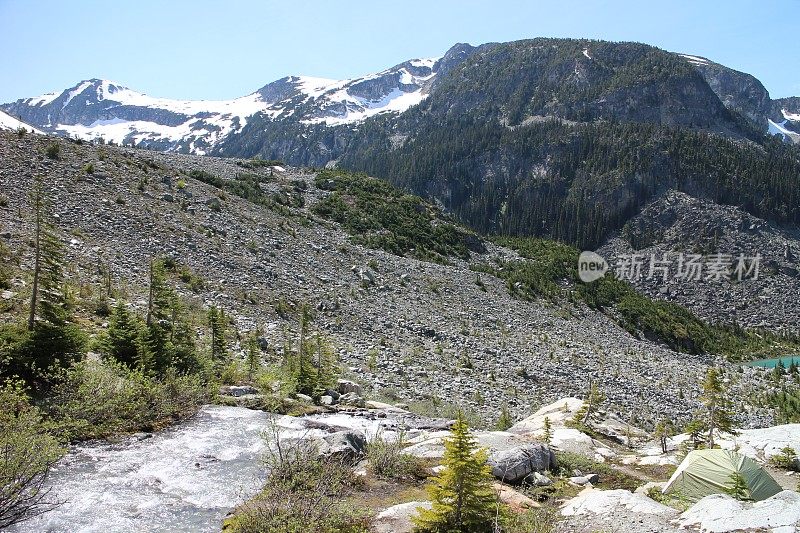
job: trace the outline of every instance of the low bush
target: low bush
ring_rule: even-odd
[[[45,486],[49,474],[54,464],[63,454],[64,450],[50,433],[48,425],[44,422],[40,411],[30,403],[21,381],[6,381],[0,385],[0,530],[48,511],[60,504]]]
[[[57,141],[53,141],[47,145],[46,150],[45,148],[45,153],[47,157],[54,160],[59,159],[61,149],[60,145]]]
[[[779,454],[774,455],[769,459],[769,463],[773,466],[786,470],[797,472],[800,472],[800,461],[794,448],[787,446],[782,448]]]
[[[423,461],[419,458],[403,452],[404,445],[402,432],[393,439],[384,439],[379,435],[367,443],[366,457],[370,471],[377,477],[385,479],[402,479],[417,478],[422,479],[427,477]]]
[[[259,533],[267,531],[274,533],[365,533],[369,531],[370,514],[346,501],[347,495],[357,488],[359,482],[350,465],[337,459],[320,457],[317,448],[304,439],[288,443],[280,437],[279,427],[271,426],[264,434],[268,451],[265,456],[265,465],[269,473],[265,486],[260,494],[242,506],[237,514],[227,522],[227,530],[237,533]]]
[[[79,362],[59,374],[48,402],[49,414],[65,439],[78,440],[109,437],[121,434],[144,430],[151,430],[186,417],[196,412],[197,407],[206,401],[209,395],[208,390],[198,375],[178,375],[174,369],[169,369],[162,378],[158,379],[149,376],[138,370],[133,370],[120,363],[109,360],[104,362],[90,361]]]

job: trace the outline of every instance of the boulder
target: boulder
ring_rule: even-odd
[[[360,396],[363,394],[362,388],[359,384],[349,380],[339,379],[336,386],[337,392],[342,395],[350,393],[354,393]]]
[[[535,472],[540,472],[554,468],[556,464],[555,455],[546,444],[532,443],[500,451],[494,452],[489,456],[487,463],[491,466],[493,475],[497,478],[509,483],[518,483],[531,476]]]
[[[340,405],[345,405],[362,408],[366,406],[366,402],[362,397],[357,394],[353,392],[349,392],[340,396],[338,401]]]
[[[498,483],[494,483],[493,486],[498,495],[499,500],[510,507],[512,511],[518,512],[522,512],[528,509],[540,507],[542,506],[530,498],[508,486]]]
[[[626,511],[639,515],[643,514],[660,515],[658,514],[671,515],[677,514],[676,510],[659,503],[641,494],[635,494],[623,489],[605,490],[586,489],[577,496],[567,501],[563,506],[561,512],[562,516],[601,515],[617,516]]]
[[[334,404],[335,402],[334,398],[328,395],[324,395],[320,397],[320,405],[326,406],[330,406]]]
[[[333,433],[322,437],[319,449],[319,453],[324,457],[331,457],[351,462],[355,462],[363,456],[365,452],[367,443],[365,435],[361,431],[348,430]]]
[[[682,514],[680,525],[684,527],[696,527],[706,531],[720,532],[737,531],[795,531],[795,526],[800,525],[800,494],[793,491],[786,490],[759,502],[752,503],[738,501],[727,495],[717,494],[706,496]]]
[[[533,485],[539,487],[548,486],[552,484],[552,480],[548,477],[538,472],[534,472],[529,480]]]

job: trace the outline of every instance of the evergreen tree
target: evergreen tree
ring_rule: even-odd
[[[543,438],[545,443],[549,444],[552,438],[552,425],[551,421],[549,417],[545,417],[544,420],[543,430],[544,428]]]
[[[662,419],[657,424],[655,428],[654,435],[659,441],[662,449],[662,453],[666,454],[668,452],[667,439],[675,434],[674,426],[670,420],[666,419]]]
[[[98,342],[101,353],[118,361],[132,368],[136,365],[139,346],[139,340],[141,333],[141,325],[138,318],[128,310],[127,306],[123,301],[118,301],[111,314],[107,331],[102,334]]]
[[[196,348],[195,335],[187,318],[185,309],[178,298],[173,298],[171,305],[171,315],[169,343],[170,341],[172,351],[171,364],[178,371],[184,373],[199,373],[205,369],[205,360],[201,357]]]
[[[0,289],[4,290],[11,288],[12,267],[13,257],[7,246],[2,242],[0,242]]]
[[[725,493],[734,498],[741,501],[746,501],[751,500],[750,489],[745,478],[744,478],[740,472],[736,471],[729,476],[730,481],[730,485],[723,489]]]
[[[63,326],[67,316],[63,286],[64,281],[62,269],[63,257],[62,245],[55,233],[55,229],[47,214],[53,211],[41,177],[36,177],[34,181],[30,196],[34,220],[34,264],[29,313],[27,327],[29,331],[33,331],[38,321],[54,327]]]
[[[588,424],[592,416],[606,400],[605,394],[597,387],[596,383],[592,382],[590,385],[588,393],[583,405],[574,416],[574,420],[584,426]]]
[[[433,478],[428,490],[429,496],[433,504],[431,510],[419,509],[419,515],[413,518],[417,531],[435,533],[483,533],[496,530],[504,515],[492,486],[493,480],[490,467],[486,464],[487,454],[486,449],[478,449],[475,440],[471,435],[463,416],[459,415],[452,429],[451,434],[445,441],[444,468],[437,477]]]
[[[174,292],[167,282],[163,260],[151,260],[149,278],[148,305],[145,328],[140,338],[137,365],[144,373],[159,374],[173,364],[174,347],[170,341],[174,319]]]
[[[212,361],[217,362],[223,361],[227,355],[225,332],[225,321],[224,312],[215,306],[210,306],[208,313],[208,324],[211,335],[211,357]]]
[[[496,424],[496,429],[500,431],[504,431],[509,428],[513,425],[513,421],[510,413],[506,405],[504,403],[501,407],[500,415]]]
[[[734,424],[733,413],[730,400],[727,398],[726,391],[721,378],[720,371],[715,367],[710,367],[707,372],[704,380],[702,384],[702,392],[701,401],[704,407],[704,420],[707,432],[706,443],[708,447],[714,447],[714,431],[722,432],[734,433],[733,424]]]
[[[55,232],[55,228],[50,218],[51,206],[42,178],[37,176],[34,180],[30,195],[34,232],[32,238],[34,249],[34,263],[31,278],[31,289],[30,306],[25,331],[15,334],[15,339],[5,351],[9,369],[5,372],[17,375],[27,380],[38,379],[48,379],[48,369],[54,366],[65,366],[80,358],[84,351],[86,342],[85,335],[77,326],[69,323],[69,318],[62,266],[63,260],[63,245]]]
[[[253,332],[248,337],[246,357],[248,381],[252,382],[259,367],[260,349],[257,337],[257,332]]]
[[[316,381],[314,389],[314,397],[319,397],[328,389],[334,386],[339,375],[338,363],[332,345],[317,333],[315,337],[316,353],[316,358],[315,362],[316,370]]]

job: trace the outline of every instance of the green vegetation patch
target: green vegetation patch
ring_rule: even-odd
[[[592,308],[606,313],[631,334],[667,344],[671,349],[682,352],[723,354],[734,360],[757,358],[797,352],[800,347],[800,338],[780,336],[767,331],[744,329],[734,325],[709,324],[678,304],[656,300],[640,294],[627,282],[608,276],[591,283],[584,283],[578,277],[577,268],[579,251],[571,246],[538,238],[502,237],[496,239],[497,243],[515,250],[525,259],[521,261],[502,261],[497,266],[477,265],[473,269],[491,274],[506,281],[510,293],[517,298],[528,300],[542,298],[554,300],[561,296],[576,302],[582,302]]]
[[[418,196],[407,194],[384,181],[372,178],[360,173],[356,174],[340,170],[323,170],[316,175],[315,184],[320,189],[332,191],[330,195],[317,203],[312,210],[319,216],[339,223],[352,237],[353,242],[372,248],[382,249],[399,256],[409,256],[426,261],[445,262],[450,257],[469,258],[470,250],[477,251],[482,248],[479,237],[447,220],[439,210]]]

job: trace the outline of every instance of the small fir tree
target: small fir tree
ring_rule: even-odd
[[[99,339],[99,350],[104,356],[113,358],[131,368],[136,365],[139,344],[138,340],[141,334],[141,325],[136,316],[128,310],[127,306],[123,301],[118,301],[113,310],[109,320],[109,327]]]
[[[543,438],[545,443],[549,444],[552,439],[552,425],[551,421],[549,417],[544,417],[544,429]]]
[[[486,464],[487,456],[486,450],[477,448],[475,439],[470,435],[468,425],[460,413],[445,443],[444,468],[437,477],[433,478],[428,490],[432,505],[431,510],[419,509],[419,516],[413,517],[416,532],[441,532],[482,533],[497,530],[503,516],[496,494],[492,486],[493,480],[490,467]]]
[[[725,493],[738,500],[745,501],[751,500],[750,490],[745,479],[739,471],[733,473],[729,476],[730,482],[729,486],[724,489]]]
[[[227,354],[226,346],[225,333],[224,315],[223,311],[215,306],[211,306],[208,312],[208,324],[211,335],[211,357],[212,361],[217,362],[224,360]]]
[[[513,425],[513,420],[507,406],[504,403],[501,407],[500,415],[496,424],[496,429],[501,431],[505,431]]]
[[[714,447],[714,435],[715,431],[730,433],[734,433],[733,424],[734,424],[733,413],[730,400],[727,397],[726,390],[721,378],[720,371],[715,367],[710,367],[707,372],[704,380],[702,384],[702,392],[701,401],[704,407],[704,416],[707,433],[706,442],[707,447]]]

